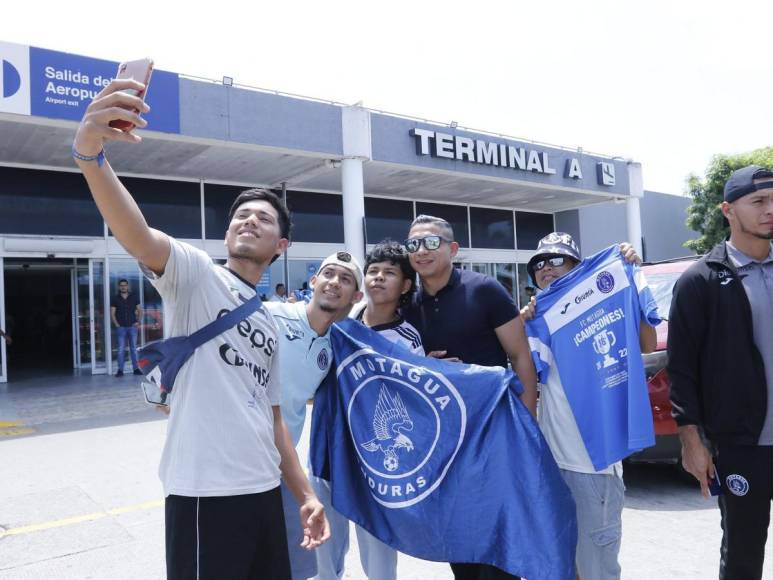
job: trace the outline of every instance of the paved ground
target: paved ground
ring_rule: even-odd
[[[50,379],[0,386],[0,579],[88,579],[131,580],[164,578],[162,493],[156,472],[165,430],[165,419],[142,402],[135,378],[90,377]],[[625,580],[678,579],[702,579],[716,577],[720,531],[715,500],[703,501],[692,484],[685,480],[670,466],[627,466],[626,472],[627,495],[621,561]],[[452,575],[446,565],[399,557],[399,578],[411,580],[450,579]],[[348,556],[346,578],[363,579],[355,546]],[[773,578],[773,548],[769,548],[764,578]]]
[[[12,429],[14,425],[8,427],[7,423],[21,423],[17,428],[36,434],[46,434],[102,426],[117,425],[160,418],[157,413],[145,403],[138,386],[138,377],[129,374],[119,378],[103,375],[78,375],[42,372],[32,376],[0,385],[0,422],[7,424],[5,429]],[[0,441],[11,434],[0,431]]]

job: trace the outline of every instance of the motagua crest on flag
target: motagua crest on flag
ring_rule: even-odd
[[[338,365],[337,373],[339,380],[348,383],[350,395],[346,405],[350,432],[357,454],[361,472],[373,498],[387,508],[404,508],[422,501],[437,489],[451,466],[463,442],[466,428],[466,409],[462,398],[453,384],[440,373],[380,355],[367,347],[353,353]]]

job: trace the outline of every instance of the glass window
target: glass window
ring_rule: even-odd
[[[223,240],[228,226],[228,213],[233,202],[240,192],[250,188],[246,187],[209,184],[205,184],[204,208],[205,222],[205,234],[207,239],[218,240]]]
[[[79,363],[82,368],[90,367],[92,362],[91,355],[91,325],[90,321],[91,317],[89,282],[89,271],[88,264],[77,264],[77,277],[78,327],[80,358]],[[98,319],[95,318],[95,325]]]
[[[515,249],[515,239],[513,227],[513,216],[512,211],[483,208],[470,207],[470,215],[472,242],[472,248]]]
[[[138,340],[142,346],[150,342],[163,339],[164,324],[163,313],[163,305],[161,296],[147,277],[142,276],[142,311],[143,315],[140,328],[141,332]]]
[[[668,272],[670,273],[647,274],[647,283],[657,303],[658,312],[663,316],[668,316],[670,309],[674,287],[682,272]]]
[[[105,311],[104,272],[104,260],[92,260],[93,292],[94,334],[95,356],[95,364],[93,368],[104,368],[106,364],[106,336],[104,327],[106,323]]]
[[[314,276],[322,262],[322,258],[316,259],[310,258],[308,259],[295,259],[289,260],[289,280],[288,295],[302,288],[304,282],[308,283],[312,276]],[[274,294],[276,285],[280,283],[284,284],[284,267],[283,260],[281,257],[268,269],[270,292],[265,293],[268,299]]]
[[[553,214],[544,214],[516,211],[516,224],[517,248],[524,250],[535,250],[540,239],[545,236],[554,231]]]
[[[461,247],[469,247],[469,242],[467,212],[467,206],[441,204],[417,202],[416,207],[416,216],[424,214],[439,217],[444,219],[450,223],[454,231],[455,238]]]
[[[495,278],[506,289],[508,293],[517,303],[517,299],[514,293],[515,283],[515,277],[516,265],[511,263],[472,263],[467,265],[467,269]]]
[[[377,243],[387,238],[399,241],[406,239],[413,217],[413,203],[409,201],[365,197],[366,232],[366,243]]]
[[[57,235],[103,237],[103,221],[81,174],[73,173],[0,167],[0,233],[8,234]]]
[[[299,242],[336,243],[344,243],[343,211],[342,196],[334,194],[325,194],[305,192],[287,191],[288,207],[291,213],[292,229],[292,240]]]
[[[322,259],[297,259],[289,261],[289,294],[301,288],[304,282],[308,283],[311,277],[314,275],[321,264]],[[262,299],[267,301],[275,292],[275,288],[277,284],[284,284],[284,267],[283,258],[281,257],[265,270],[257,287]],[[226,261],[222,259],[214,259],[214,263],[225,264]]]
[[[517,304],[518,301],[514,291],[515,287],[515,282],[516,274],[515,276],[516,265],[511,263],[497,263],[493,265],[496,273],[495,277],[505,288],[509,294]]]
[[[137,202],[149,225],[177,238],[201,239],[201,229],[200,183],[168,181],[136,178],[120,178]]]
[[[522,307],[526,305],[530,299],[530,297],[535,295],[536,289],[528,274],[526,264],[517,264],[518,282],[518,293],[519,307]]]

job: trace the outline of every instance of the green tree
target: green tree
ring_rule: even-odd
[[[705,177],[701,178],[692,173],[688,178],[688,192],[692,199],[692,203],[687,209],[686,226],[699,233],[700,237],[685,242],[684,246],[700,254],[707,252],[715,245],[725,239],[730,234],[720,209],[720,205],[723,200],[724,185],[732,172],[748,165],[755,164],[773,170],[773,147],[768,147],[737,155],[718,155],[714,157],[706,172]]]

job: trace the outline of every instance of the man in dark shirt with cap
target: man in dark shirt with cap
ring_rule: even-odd
[[[524,388],[521,399],[534,416],[536,409],[536,375],[523,326],[517,319],[519,312],[511,297],[502,285],[492,278],[472,271],[456,269],[453,265],[453,259],[459,248],[450,225],[445,219],[420,214],[412,224],[408,239],[404,242],[411,264],[419,275],[421,287],[404,313],[404,318],[420,332],[426,351],[431,356],[460,360],[468,364],[506,367],[509,359]],[[451,564],[455,578],[468,580],[490,580],[514,577],[497,568],[482,564]]]
[[[720,563],[720,580],[761,580],[773,489],[773,244],[773,172],[752,164],[735,171],[725,184],[722,211],[730,226],[730,239],[719,244],[686,271],[676,283],[669,319],[668,362],[673,410],[682,443],[682,459],[685,469],[699,480],[703,496],[708,496],[710,484],[715,478],[722,485],[719,500],[723,532]]]
[[[128,342],[134,375],[141,375],[142,373],[139,369],[136,352],[136,345],[138,329],[142,315],[142,311],[139,300],[136,294],[130,292],[128,280],[120,279],[118,285],[118,293],[114,296],[111,306],[111,319],[116,328],[118,342],[117,351],[117,367],[116,377],[122,377],[124,373],[125,350]]]

